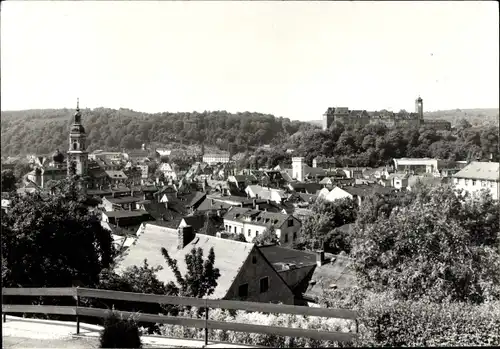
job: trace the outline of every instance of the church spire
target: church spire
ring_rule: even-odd
[[[81,115],[79,105],[79,98],[77,98],[77,103],[76,112],[74,116],[74,123],[77,124],[81,124]]]

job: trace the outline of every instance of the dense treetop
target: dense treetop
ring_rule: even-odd
[[[89,150],[102,149],[138,149],[143,143],[162,145],[173,143],[199,143],[204,142],[226,150],[233,144],[240,149],[261,144],[271,143],[294,134],[298,131],[314,128],[311,124],[266,114],[247,112],[234,114],[224,111],[147,114],[126,109],[95,108],[82,110],[82,120],[88,135]],[[69,109],[47,109],[45,110],[2,111],[1,116],[2,155],[10,155],[31,153],[46,154],[57,148],[67,149],[68,129],[72,122],[74,111]]]

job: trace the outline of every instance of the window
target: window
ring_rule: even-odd
[[[225,231],[228,231],[228,225],[225,225]]]
[[[251,236],[251,229],[248,229],[248,236]]]
[[[294,219],[290,219],[289,221],[288,219],[288,227],[292,227],[294,223],[293,220]]]
[[[73,143],[73,150],[77,150],[77,143],[75,143],[77,142]]]
[[[294,232],[293,235],[293,240],[294,242],[297,238],[297,232]]]
[[[265,277],[260,279],[260,293],[264,293],[268,291],[269,287],[269,278],[267,277]]]
[[[248,297],[248,284],[243,284],[239,286],[238,292],[238,296],[242,298],[244,298]]]
[[[234,229],[234,233],[237,234],[237,228],[235,225]]]
[[[478,182],[476,180],[472,180],[472,185],[475,186],[476,186],[476,182]]]
[[[288,241],[288,234],[285,234],[284,237],[285,243],[289,242]]]
[[[257,262],[257,257],[256,256],[252,256],[252,264],[256,264]]]

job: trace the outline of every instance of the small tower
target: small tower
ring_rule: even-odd
[[[292,177],[301,182],[304,180],[304,157],[293,157],[292,160]]]
[[[415,101],[415,113],[418,114],[418,118],[422,120],[423,118],[423,101],[421,97],[419,96]]]
[[[86,175],[87,173],[88,153],[86,149],[86,135],[85,130],[81,122],[81,113],[79,107],[79,101],[77,98],[77,106],[73,124],[71,127],[69,137],[69,149],[67,159],[68,175],[72,174],[73,168],[75,174],[82,176]]]

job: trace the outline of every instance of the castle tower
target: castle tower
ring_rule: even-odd
[[[419,96],[415,101],[415,113],[418,114],[418,118],[422,120],[423,118],[423,101],[421,97]]]
[[[304,157],[293,157],[292,160],[292,177],[301,182],[304,180]]]
[[[77,98],[77,106],[73,124],[71,127],[69,137],[69,149],[67,159],[68,175],[70,175],[74,167],[75,174],[82,176],[87,175],[88,153],[86,150],[86,135],[85,130],[81,122],[81,113],[79,107],[79,101]]]

